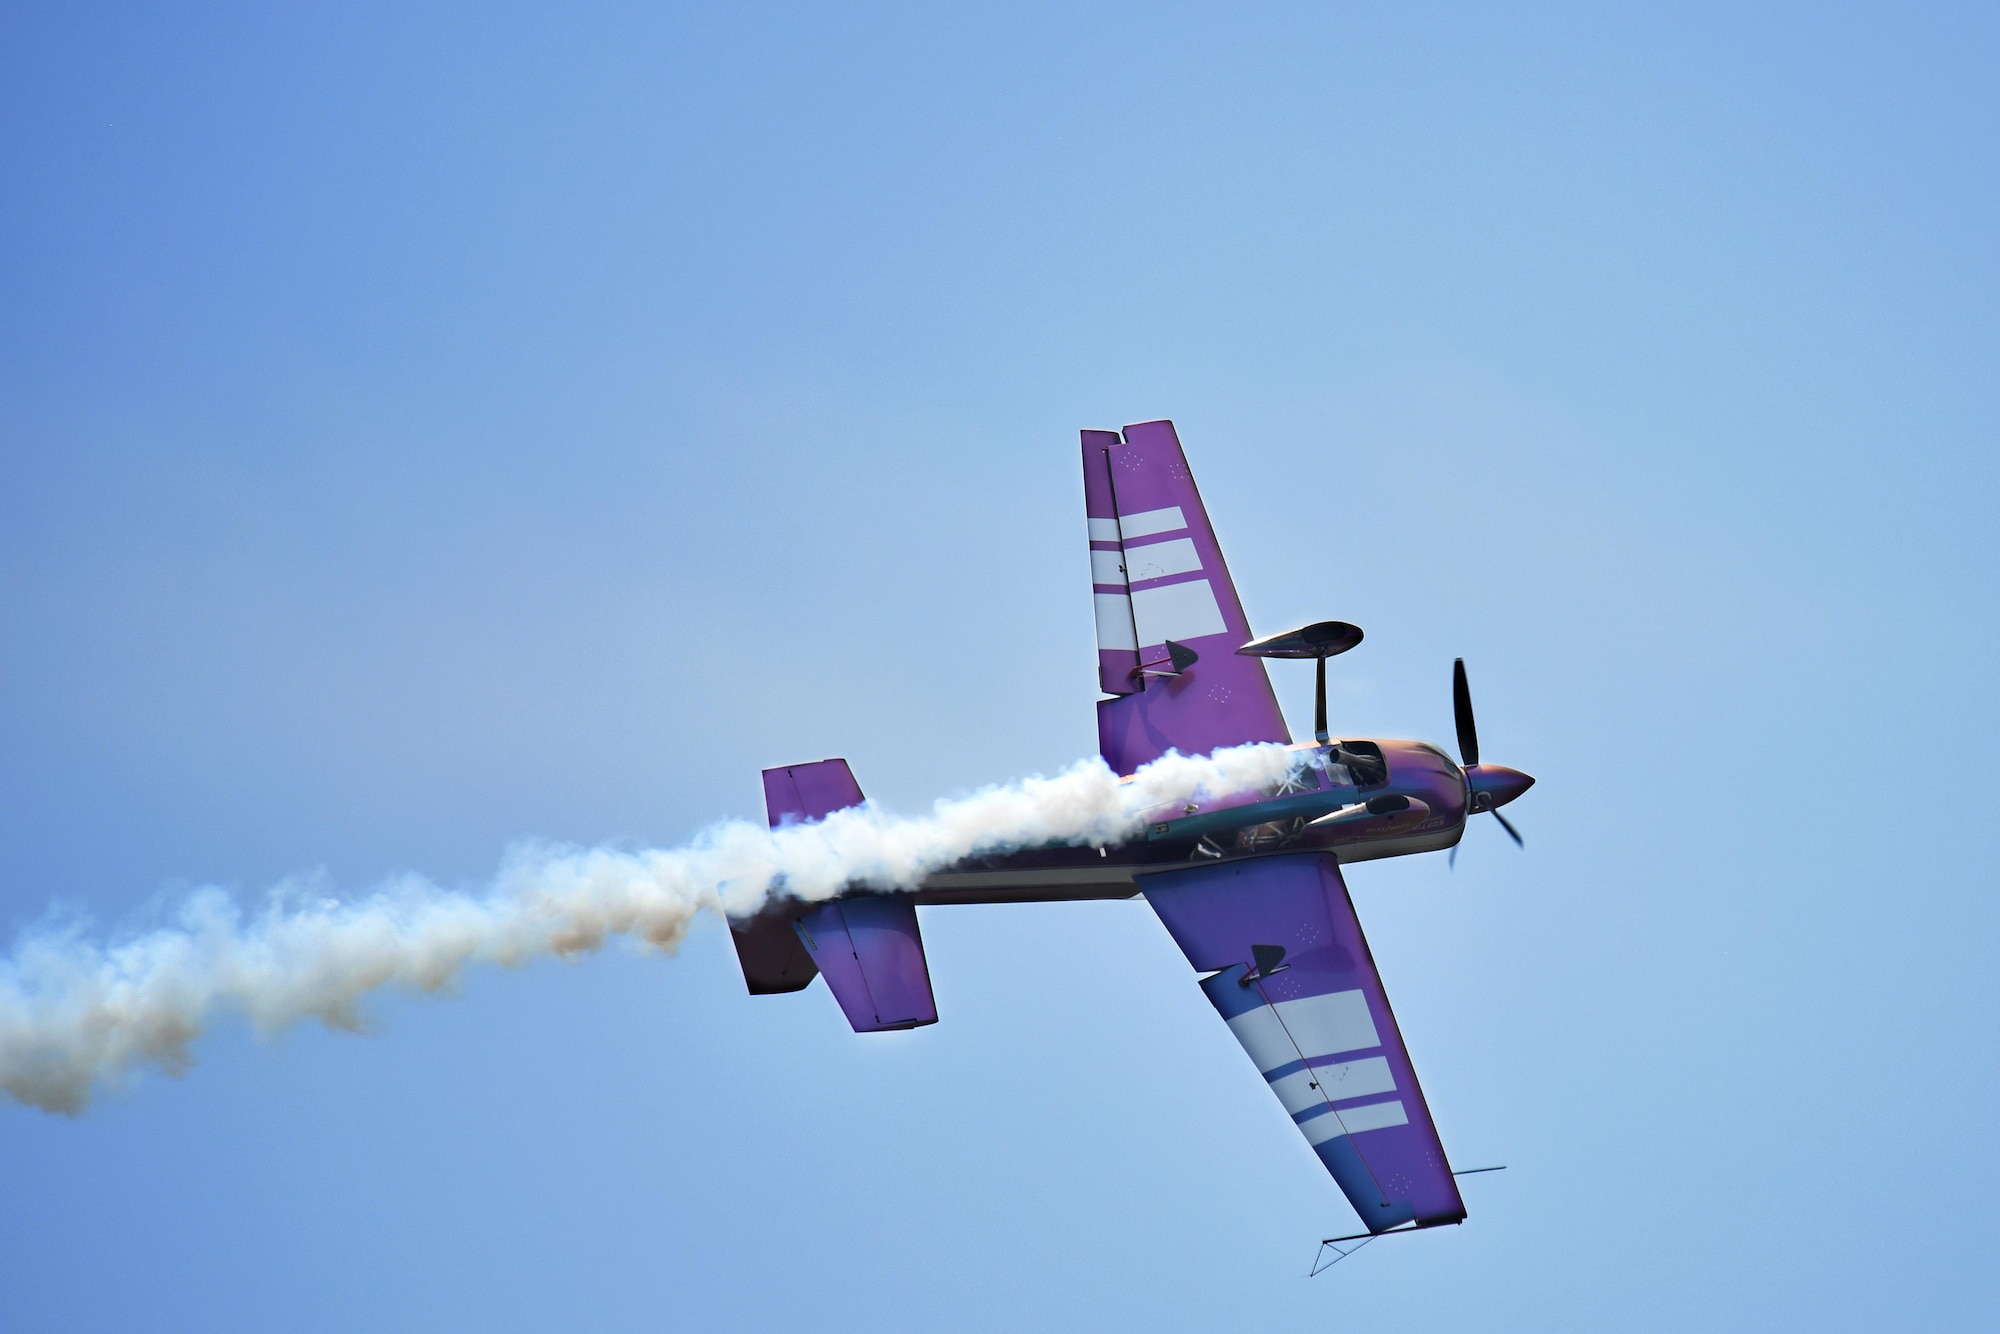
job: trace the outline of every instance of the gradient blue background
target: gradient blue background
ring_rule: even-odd
[[[671,960],[629,951],[470,977],[455,1001],[382,1000],[376,1038],[219,1028],[185,1081],[149,1075],[77,1121],[0,1107],[0,1327],[64,1331],[1017,1328],[1989,1328],[2000,1319],[1996,1241],[1995,574],[2000,335],[2000,21],[1989,6],[1086,7],[594,8],[7,7],[0,28],[0,912],[17,932],[58,904],[116,932],[202,882],[254,894],[298,870],[359,890],[401,868],[476,887],[517,837],[671,844],[718,817],[760,815],[759,766],[844,753],[873,797],[899,810],[1091,752],[1093,671],[1075,430],[1176,419],[1257,628],[1351,618],[1369,638],[1333,672],[1337,730],[1450,740],[1449,662],[1469,659],[1486,755],[1541,777],[1516,814],[1527,852],[1481,821],[1460,855],[1356,868],[1354,892],[1450,1151],[1510,1171],[1469,1181],[1465,1228],[1382,1243],[1308,1284],[1314,1241],[1353,1219],[1141,904],[938,909],[924,919],[943,1022],[916,1034],[854,1037],[825,993],[750,999],[713,922]],[[1309,719],[1309,672],[1275,668],[1295,724]]]

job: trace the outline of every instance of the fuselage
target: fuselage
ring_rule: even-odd
[[[1183,865],[1302,851],[1328,851],[1345,863],[1448,849],[1461,839],[1469,815],[1510,801],[1533,780],[1497,765],[1462,768],[1437,746],[1412,740],[1361,739],[1293,745],[1299,759],[1291,778],[1277,788],[1223,794],[1150,814],[1144,836],[1103,848],[1058,846],[967,860],[926,878],[914,896],[921,903],[979,903],[1127,898],[1140,892],[1139,875]]]

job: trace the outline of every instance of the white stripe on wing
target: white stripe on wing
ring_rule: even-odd
[[[1130,583],[1202,570],[1201,559],[1192,541],[1187,537],[1125,548],[1125,562]]]
[[[1121,539],[1128,542],[1140,537],[1167,532],[1186,529],[1188,525],[1181,507],[1174,506],[1137,513],[1120,515],[1118,522]]]
[[[1300,1070],[1272,1082],[1271,1087],[1289,1113],[1296,1114],[1337,1101],[1396,1091],[1394,1076],[1385,1057],[1372,1057]]]
[[[1089,552],[1092,572],[1092,583],[1123,588],[1128,581],[1124,570],[1122,553],[1117,551],[1102,551],[1094,549]]]
[[[1309,1143],[1316,1145],[1345,1134],[1357,1134],[1373,1130],[1409,1124],[1407,1111],[1400,1100],[1326,1112],[1302,1122],[1300,1127]]]
[[[1297,1061],[1382,1046],[1362,991],[1350,990],[1260,1006],[1228,1020],[1229,1026],[1260,1071],[1266,1073]]]
[[[1207,578],[1137,591],[1131,597],[1138,630],[1141,645],[1159,645],[1169,639],[1182,641],[1225,632],[1227,627],[1210,583]]]
[[[1130,599],[1123,593],[1096,593],[1093,598],[1096,624],[1099,651],[1133,651],[1139,647],[1134,634]]]

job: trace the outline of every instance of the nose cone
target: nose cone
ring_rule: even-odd
[[[1474,810],[1490,810],[1507,804],[1525,793],[1536,781],[1532,776],[1505,766],[1489,764],[1466,766],[1464,771],[1470,785]]]

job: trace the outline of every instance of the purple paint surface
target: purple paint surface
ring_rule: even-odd
[[[1459,1222],[1466,1211],[1337,864],[1330,854],[1304,852],[1149,874],[1142,880],[1145,895],[1197,971],[1221,970],[1201,985],[1275,1089],[1282,1082],[1310,1104],[1289,1108],[1316,1152],[1371,1232],[1411,1223]],[[1380,1087],[1357,1100],[1340,1098],[1333,1080],[1309,1085],[1324,1071],[1359,1068],[1382,1061],[1394,1088]],[[1324,1000],[1317,1005],[1286,1004],[1356,995],[1372,1024],[1372,1040],[1319,1036],[1340,1030],[1320,1017],[1340,1009]],[[1258,953],[1282,949],[1282,968],[1253,976]],[[1379,1124],[1390,1107],[1403,1124]],[[1252,1050],[1259,1025],[1267,1045]],[[1345,1124],[1369,1128],[1337,1133]]]
[[[913,900],[897,895],[864,895],[818,905],[788,924],[857,1032],[886,1031],[935,1023],[937,1014]],[[768,821],[775,828],[787,821],[818,820],[838,810],[861,805],[864,797],[844,758],[763,770]],[[738,950],[748,972],[750,961],[740,936]]]
[[[797,931],[856,1033],[916,1027],[937,1022],[937,1014],[913,900],[903,896],[870,895],[820,905],[797,921]]]
[[[1137,615],[1140,660],[1161,663],[1167,655],[1160,638],[1148,643],[1151,625],[1173,626],[1173,619],[1148,619],[1147,600],[1191,594],[1197,603],[1212,594],[1219,630],[1198,617],[1184,618],[1197,634],[1162,634],[1196,651],[1199,661],[1177,676],[1147,676],[1143,691],[1098,703],[1100,751],[1117,773],[1125,774],[1173,749],[1189,755],[1258,740],[1288,743],[1290,738],[1261,660],[1234,652],[1253,636],[1171,421],[1157,421],[1125,427],[1122,444],[1106,450],[1115,505],[1127,530],[1123,543]],[[1147,578],[1145,552],[1173,552],[1160,566],[1170,572]],[[1132,516],[1150,516],[1135,538]]]
[[[817,762],[767,769],[762,774],[769,824],[774,828],[787,820],[818,820],[835,811],[863,804],[864,797],[845,760],[840,757]]]

